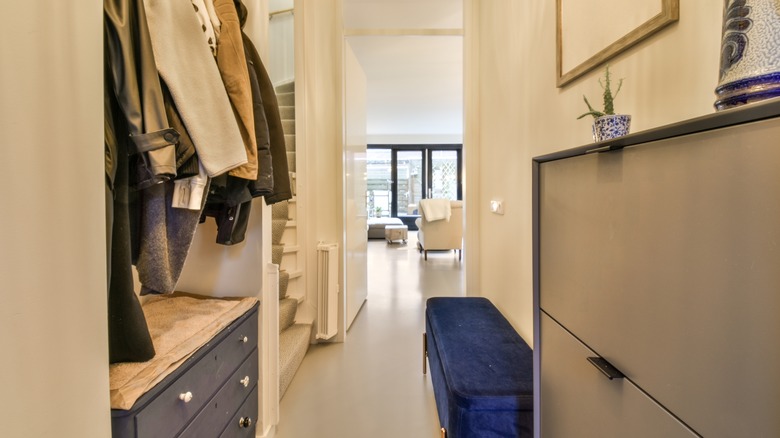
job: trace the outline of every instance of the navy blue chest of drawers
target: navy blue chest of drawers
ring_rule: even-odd
[[[198,350],[176,370],[136,401],[130,410],[112,410],[112,438],[160,438],[183,437],[213,438],[230,437],[254,437],[258,410],[258,304],[234,321]]]

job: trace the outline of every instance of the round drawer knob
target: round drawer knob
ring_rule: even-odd
[[[245,343],[247,343],[249,339],[248,338],[247,336],[242,336],[238,339],[242,342]]]
[[[249,376],[245,376],[244,378],[240,380],[240,382],[244,387],[248,387],[250,382],[250,380]]]
[[[252,419],[249,417],[241,417],[239,420],[239,426],[243,428],[247,428],[251,427],[252,423]]]
[[[185,403],[189,403],[192,399],[193,398],[193,394],[189,391],[185,392],[187,393],[183,393],[179,395],[179,399],[185,402]]]

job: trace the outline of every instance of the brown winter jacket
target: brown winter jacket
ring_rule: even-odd
[[[214,8],[221,23],[220,34],[217,44],[217,64],[237,120],[246,151],[248,162],[241,166],[231,170],[229,175],[250,180],[256,180],[258,163],[251,90],[248,74],[239,20],[233,0],[214,0]]]

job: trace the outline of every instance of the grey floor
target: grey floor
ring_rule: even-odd
[[[437,296],[464,296],[464,269],[454,252],[430,252],[427,263],[416,250],[415,232],[410,232],[408,244],[388,244],[383,240],[368,240],[368,298],[347,334],[347,343],[312,345],[280,405],[280,419],[275,438],[395,438],[438,437],[438,420],[430,378],[422,374],[422,334],[424,330],[424,311],[426,298]]]

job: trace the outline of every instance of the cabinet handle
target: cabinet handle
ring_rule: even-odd
[[[610,380],[624,378],[624,374],[622,373],[602,357],[588,357],[587,360],[592,364],[602,373]]]
[[[192,400],[193,396],[193,394],[189,391],[185,392],[187,393],[182,393],[179,395],[179,399],[183,401],[185,402],[183,403],[188,403]]]
[[[239,339],[239,341],[243,343],[247,343],[249,339],[248,338],[247,336],[240,336]]]
[[[252,419],[249,417],[241,417],[239,420],[239,426],[243,428],[247,428],[251,427],[252,423]]]
[[[245,376],[244,378],[240,380],[240,382],[244,387],[248,387],[250,382],[250,380],[249,376]]]

